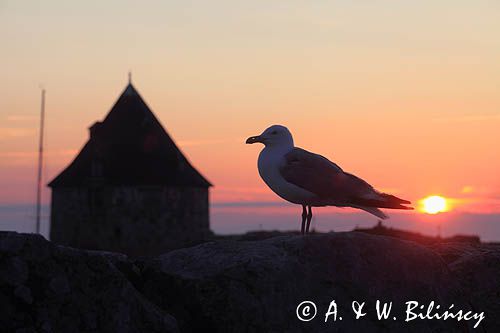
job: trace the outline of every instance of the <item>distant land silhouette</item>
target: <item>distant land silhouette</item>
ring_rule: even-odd
[[[375,235],[391,237],[415,242],[423,245],[430,246],[436,245],[442,243],[456,243],[479,244],[481,243],[480,237],[473,235],[457,235],[449,237],[429,236],[423,235],[417,232],[410,231],[387,227],[380,223],[370,228],[354,228],[353,232],[360,232]],[[250,241],[262,240],[274,237],[286,235],[300,235],[299,231],[276,231],[251,231],[238,235],[215,236],[215,239],[226,239]],[[312,233],[316,234],[320,234],[323,232],[317,232],[313,230]]]

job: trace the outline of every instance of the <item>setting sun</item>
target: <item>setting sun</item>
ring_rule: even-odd
[[[446,200],[444,197],[433,195],[435,196],[430,196],[422,200],[423,207],[423,211],[429,214],[435,214],[446,211],[447,205]]]

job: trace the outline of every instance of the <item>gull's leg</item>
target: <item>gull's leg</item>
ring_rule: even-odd
[[[311,223],[312,217],[312,207],[310,206],[306,207],[308,208],[307,218],[306,233],[309,233],[310,221]]]
[[[302,215],[301,233],[302,234],[304,235],[305,230],[305,226],[307,215],[306,206],[304,205],[302,205],[303,210]]]

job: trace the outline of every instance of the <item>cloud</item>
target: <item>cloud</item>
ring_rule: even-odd
[[[256,193],[260,194],[261,193],[268,193],[269,191],[266,187],[262,186],[258,187],[224,187],[222,186],[217,188],[219,192],[232,193],[246,194],[251,193],[255,194]]]
[[[23,128],[3,127],[5,128],[0,128],[0,140],[12,138],[16,138],[34,136],[32,135],[36,134],[36,128]]]
[[[38,118],[32,115],[10,115],[6,117],[7,122],[8,121],[18,122],[21,121],[30,121],[35,120]]]
[[[489,121],[493,121],[500,120],[500,114],[488,114],[484,115],[467,115],[448,117],[444,117],[434,118],[433,120],[437,122],[472,122]]]
[[[35,157],[38,155],[38,151],[8,151],[4,152],[0,152],[0,157],[5,158],[28,158]],[[45,155],[48,156],[69,156],[67,155],[73,156],[77,154],[79,150],[73,149],[62,149],[64,150],[46,151],[45,150]]]
[[[9,166],[32,166],[38,155],[38,151],[32,151],[6,151],[0,152],[0,165]],[[69,157],[75,156],[79,151],[75,149],[62,149],[60,150],[48,150],[44,152],[45,159],[45,163],[50,166],[59,165],[61,160],[65,160]]]
[[[212,207],[218,208],[235,207],[288,207],[293,204],[283,201],[229,201],[227,202],[215,202],[211,203]]]
[[[196,146],[213,145],[229,142],[226,140],[179,140],[181,141],[177,141],[178,145],[182,147]]]
[[[471,186],[465,186],[461,189],[461,193],[464,194],[472,193],[474,190],[475,189]]]

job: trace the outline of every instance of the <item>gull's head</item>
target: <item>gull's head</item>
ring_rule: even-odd
[[[292,136],[289,130],[285,126],[279,125],[273,125],[265,130],[261,135],[249,137],[246,141],[247,144],[251,144],[259,142],[264,144],[267,147],[273,147],[277,146],[282,147],[293,147],[294,144]]]

